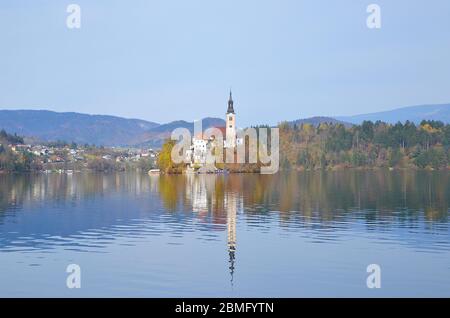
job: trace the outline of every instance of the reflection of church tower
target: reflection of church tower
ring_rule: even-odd
[[[228,234],[227,239],[229,258],[229,267],[231,278],[231,283],[233,283],[233,278],[235,267],[235,263],[236,241],[236,223],[237,203],[236,198],[230,193],[226,198],[227,222],[227,230]]]
[[[228,102],[228,107],[226,115],[226,145],[229,147],[235,147],[236,145],[236,121],[234,109],[234,103],[232,97],[232,93],[230,89],[230,94]]]

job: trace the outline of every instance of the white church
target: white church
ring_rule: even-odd
[[[207,154],[208,154],[213,146],[215,146],[214,142],[215,142],[214,138],[204,138],[203,133],[200,134],[192,138],[192,143],[191,148],[186,154],[190,162],[190,168],[199,167],[203,167],[206,163]],[[232,93],[230,89],[228,104],[225,121],[226,127],[215,127],[218,129],[224,134],[223,139],[223,148],[235,148],[243,142],[242,138],[237,138],[236,117],[234,109],[234,103],[232,97]]]

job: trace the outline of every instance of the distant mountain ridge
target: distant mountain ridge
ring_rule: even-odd
[[[189,122],[182,120],[178,120],[169,123],[160,125],[149,130],[152,132],[165,132],[170,131],[170,132],[177,128],[185,128],[192,132],[193,132],[194,128],[194,122]],[[202,125],[203,129],[213,127],[224,127],[226,122],[222,119],[218,118],[207,117],[203,119],[202,120]]]
[[[134,145],[139,146],[149,146],[157,148],[162,146],[162,145],[166,139],[170,138],[171,132],[177,128],[184,128],[188,129],[192,134],[194,130],[194,122],[189,122],[182,120],[178,120],[169,123],[160,125],[149,130],[144,133],[142,137],[142,141]],[[208,117],[203,119],[202,120],[202,129],[205,130],[211,127],[224,127],[226,123],[224,119]]]
[[[0,110],[0,129],[5,129],[8,133],[20,135],[34,141],[50,141],[63,140],[69,142],[73,141],[80,144],[91,144],[109,146],[141,146],[160,147],[175,128],[188,128],[192,133],[195,123],[182,120],[179,120],[164,124],[138,119],[129,119],[115,116],[103,115],[91,115],[72,112],[57,112],[45,110]],[[359,124],[366,120],[375,121],[379,120],[390,123],[403,122],[407,120],[418,123],[423,120],[439,120],[450,124],[450,104],[442,104],[440,105],[427,105],[406,107],[382,112],[349,116],[326,117],[320,116],[303,119],[288,121],[290,125],[306,123],[317,125],[324,122],[331,123],[340,123],[348,127],[354,124]],[[203,129],[214,127],[225,127],[224,119],[207,117],[202,120]]]
[[[335,119],[336,118],[320,116],[316,116],[314,117],[306,118],[302,119],[298,119],[293,121],[289,121],[288,124],[293,125],[299,125],[307,123],[316,126],[323,123],[338,124],[342,124],[347,127],[349,127],[353,125],[352,123],[347,122]]]
[[[194,123],[180,120],[164,124],[137,119],[129,119],[115,116],[103,115],[92,115],[73,112],[57,112],[45,110],[0,110],[0,129],[26,137],[30,140],[37,141],[55,141],[60,140],[82,144],[91,144],[109,146],[123,146],[146,145],[159,147],[175,128],[186,128],[193,132]],[[225,120],[218,118],[208,118],[202,120],[203,130],[212,127],[225,127]]]
[[[399,121],[404,122],[408,120],[417,124],[418,124],[423,120],[438,120],[446,123],[450,123],[450,104],[440,104],[436,105],[424,105],[404,107],[388,111],[356,115],[352,116],[336,116],[335,119],[348,122],[355,124],[360,124],[365,120],[369,120],[374,122],[378,120],[393,124]]]
[[[91,115],[72,112],[56,112],[45,110],[0,110],[0,128],[19,135],[34,137],[46,141],[64,140],[69,142],[73,141],[82,144],[86,143],[100,145],[116,145],[127,144],[129,141],[138,138],[143,132],[160,125],[156,123],[137,119],[128,119],[114,116],[104,115]]]

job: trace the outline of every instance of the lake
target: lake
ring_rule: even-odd
[[[104,296],[145,297],[340,297],[424,296],[450,297],[450,241],[449,206],[450,196],[449,173],[445,171],[347,171],[332,172],[288,172],[271,175],[248,174],[151,176],[135,173],[97,174],[91,173],[23,175],[0,175],[0,297],[100,297]],[[66,284],[68,264],[78,264],[81,270],[81,288],[69,289]],[[369,264],[379,264],[381,288],[369,289],[366,283]]]

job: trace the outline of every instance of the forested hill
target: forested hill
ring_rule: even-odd
[[[392,124],[366,121],[361,124],[348,127],[341,124],[329,124],[323,123],[317,126],[309,124],[293,125],[286,123],[280,125],[280,160],[282,168],[286,169],[290,168],[309,169],[349,167],[391,167],[444,169],[448,167],[450,162],[450,125],[439,121],[423,121],[418,125],[411,122]]]
[[[86,143],[100,145],[117,145],[126,144],[136,139],[144,132],[158,125],[157,123],[136,119],[128,119],[114,116],[98,115],[92,115],[69,112],[70,113],[61,113],[44,110],[0,110],[0,129],[4,129],[10,133],[16,133],[21,136],[34,137],[44,141],[49,141],[64,140],[70,142],[74,141],[80,144]]]
[[[9,133],[20,135],[39,142],[57,141],[74,142],[80,144],[93,144],[99,146],[147,146],[159,148],[165,139],[169,137],[174,128],[187,128],[193,131],[194,123],[181,120],[163,124],[137,119],[129,119],[120,117],[104,115],[93,115],[70,112],[62,113],[44,110],[0,110],[0,129],[4,129]],[[222,118],[205,118],[202,122],[204,129],[211,127],[222,127],[226,125]]]

